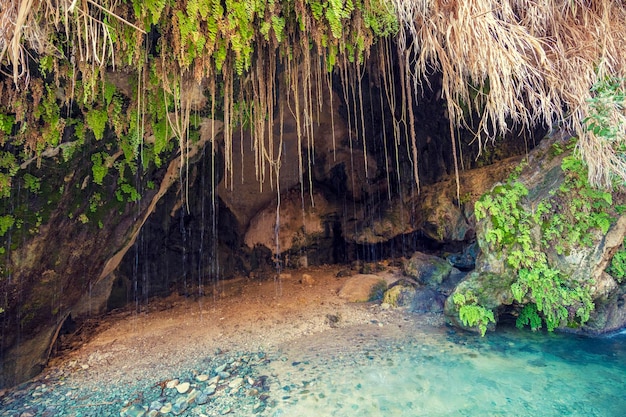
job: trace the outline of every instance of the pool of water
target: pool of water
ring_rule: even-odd
[[[273,416],[547,416],[626,416],[626,334],[598,339],[506,329],[501,329],[482,338],[473,335],[446,330],[401,341],[380,340],[373,344],[356,338],[353,350],[344,348],[346,340],[336,341],[342,348],[335,349],[331,340],[317,340],[307,346],[306,342],[285,350],[283,359],[269,364],[277,380],[272,394],[278,398]]]
[[[148,376],[132,386],[113,381],[94,387],[72,380],[72,374],[67,374],[62,378],[47,378],[22,385],[0,399],[0,416],[131,416],[136,417],[170,415],[199,416],[321,417],[466,416],[626,416],[626,333],[595,339],[569,335],[522,331],[512,328],[501,328],[483,338],[442,326],[421,326],[409,319],[406,324],[384,327],[379,323],[350,328],[334,329],[289,343],[272,352],[243,352],[213,353],[198,363],[181,363],[181,369],[172,369],[172,377],[189,386],[188,392],[178,394],[176,387],[164,388]],[[221,371],[228,374],[211,388],[211,380]],[[166,408],[173,411],[161,414]]]

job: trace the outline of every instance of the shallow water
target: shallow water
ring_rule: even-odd
[[[199,363],[182,364],[181,369],[172,370],[172,377],[190,383],[190,391],[179,395],[174,388],[163,391],[150,379],[143,380],[132,386],[112,382],[94,389],[72,382],[71,378],[52,378],[23,385],[0,400],[0,416],[116,416],[121,415],[143,416],[174,415],[156,412],[169,403],[184,416],[261,416],[272,417],[381,416],[626,416],[626,333],[599,339],[501,328],[483,338],[444,327],[415,326],[410,322],[394,328],[377,323],[351,328],[334,329],[287,344],[275,352],[213,353]],[[218,384],[214,393],[205,395],[208,382],[199,382],[198,373],[213,377],[219,367],[231,374]]]
[[[273,371],[280,379],[282,394],[273,416],[542,416],[626,416],[626,335],[597,339],[505,329],[481,338],[467,334],[447,331],[400,342],[381,341],[376,345],[341,353],[333,349],[324,350],[318,340],[316,349],[307,349],[301,345],[293,348],[282,363],[272,362]]]

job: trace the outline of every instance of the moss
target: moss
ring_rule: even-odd
[[[387,283],[385,280],[381,279],[371,288],[370,293],[368,299],[368,301],[381,301],[383,298],[388,287]]]

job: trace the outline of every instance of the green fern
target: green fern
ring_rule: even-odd
[[[95,184],[102,185],[104,177],[108,174],[108,168],[107,163],[108,155],[104,152],[99,152],[91,155],[92,166],[93,180]]]
[[[465,326],[473,327],[477,326],[482,336],[485,335],[489,323],[495,323],[495,318],[492,311],[478,304],[477,298],[472,291],[468,291],[465,293],[455,293],[453,296],[453,302],[459,309],[459,317]]]
[[[531,303],[524,306],[516,320],[516,327],[520,329],[527,325],[534,331],[541,329],[542,325],[542,319],[538,312],[536,304]]]
[[[85,116],[85,120],[88,126],[93,132],[96,140],[100,140],[103,138],[106,125],[108,119],[108,115],[106,110],[91,109]]]
[[[15,223],[15,219],[14,216],[10,215],[3,215],[1,216],[0,217],[0,237],[2,237],[13,227]]]

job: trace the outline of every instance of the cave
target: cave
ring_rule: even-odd
[[[349,0],[247,2],[239,0],[71,1],[9,0],[0,10],[0,223],[0,416],[105,415],[137,416],[196,415],[274,416],[341,415],[619,415],[625,407],[620,382],[626,357],[626,203],[624,159],[626,8],[618,2],[537,2]]]

